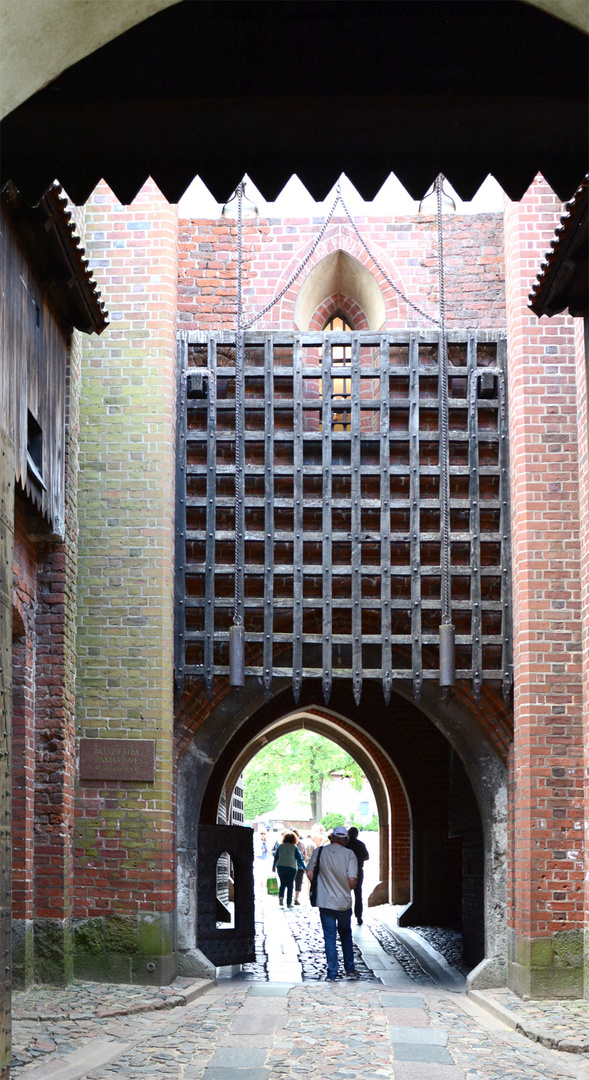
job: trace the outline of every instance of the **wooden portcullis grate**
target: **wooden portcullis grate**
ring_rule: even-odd
[[[321,679],[326,702],[334,679],[350,679],[358,702],[364,679],[379,679],[388,702],[394,680],[408,680],[418,701],[423,679],[438,679],[440,618],[440,494],[438,334],[422,332],[313,333],[250,332],[244,333],[242,535],[238,520],[238,561],[243,567],[243,598],[237,602],[245,626],[246,674],[260,678],[268,696],[273,677],[291,678],[296,701],[304,678]],[[511,686],[510,550],[505,335],[499,332],[449,332],[449,430],[452,621],[456,631],[456,679],[470,680],[477,700],[484,680],[500,682],[507,697]],[[210,695],[215,676],[229,673],[228,641],[235,605],[235,333],[187,332],[179,336],[176,627],[175,657],[178,692],[186,679],[203,678]]]

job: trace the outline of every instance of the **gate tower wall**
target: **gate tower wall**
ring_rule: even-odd
[[[173,798],[173,557],[176,327],[177,213],[149,182],[130,206],[120,205],[104,184],[99,185],[87,207],[87,248],[98,284],[111,312],[112,328],[103,337],[84,346],[80,447],[77,732],[80,739],[117,740],[155,748],[155,778],[131,779],[124,763],[118,762],[116,776],[79,779],[76,811],[76,973],[82,977],[162,984],[175,976],[175,876]]]
[[[506,275],[509,359],[515,687],[512,789],[513,839],[511,867],[511,935],[509,965],[510,984],[517,992],[533,997],[553,996],[576,997],[583,993],[584,851],[584,782],[579,464],[579,420],[584,420],[577,382],[574,321],[568,315],[537,319],[527,308],[527,296],[543,255],[549,247],[561,206],[546,182],[539,176],[520,203],[509,203],[506,209]]]
[[[102,184],[87,207],[88,247],[97,281],[114,316],[108,334],[84,347],[80,517],[76,715],[79,737],[156,741],[157,782],[81,781],[78,789],[75,899],[77,971],[95,977],[163,981],[174,971],[174,831],[172,775],[172,592],[175,329],[234,329],[236,309],[235,273],[236,221],[181,221],[178,254],[176,213],[150,184],[130,207],[121,207]],[[587,819],[587,793],[582,791],[582,671],[579,594],[580,573],[584,574],[583,617],[588,622],[588,564],[580,562],[576,424],[586,423],[586,401],[576,395],[584,360],[578,351],[576,381],[570,319],[536,320],[526,310],[527,291],[552,235],[559,206],[545,184],[541,201],[510,205],[506,212],[510,326],[512,474],[516,496],[517,594],[516,722],[519,732],[511,762],[514,790],[514,880],[519,898],[513,900],[512,985],[559,993],[579,992],[583,906],[582,859],[567,858]],[[445,215],[448,327],[503,329],[505,318],[503,275],[503,215],[468,217]],[[437,314],[435,221],[429,214],[402,218],[358,218],[358,228],[409,297]],[[310,218],[246,220],[244,254],[246,318],[279,291],[320,226]],[[510,740],[510,711],[485,691],[476,709],[468,688],[456,686],[454,701],[461,711],[476,713],[486,740],[504,761]],[[488,882],[504,865],[504,848],[492,811],[487,822],[477,785],[486,785],[474,745],[467,751],[457,746],[479,800],[485,833],[486,906],[490,906]],[[225,696],[224,678],[217,679],[211,702],[198,698],[178,718],[178,747],[190,745],[199,765],[198,728]],[[383,285],[389,330],[409,324],[405,306]],[[531,890],[545,881],[532,863],[538,850],[554,878],[553,896]],[[538,819],[555,822],[548,846],[547,830],[533,831],[524,802],[530,789]],[[330,242],[347,246],[348,222],[335,218]],[[567,815],[573,824],[567,847],[557,847],[557,833]],[[502,957],[500,924],[487,955]],[[269,329],[283,316],[276,307],[261,325]],[[67,873],[56,887],[67,903]],[[548,903],[559,906],[546,931]],[[498,765],[496,795],[504,797]],[[546,621],[537,614],[536,602],[546,607]],[[47,565],[46,587],[57,582]],[[581,462],[581,482],[587,490],[587,471]],[[557,595],[565,568],[565,596]],[[494,796],[485,791],[483,801],[490,806]],[[549,503],[558,494],[558,513]]]
[[[505,316],[503,245],[503,218],[501,214],[477,214],[475,230],[473,216],[446,214],[444,220],[447,320],[449,329],[472,328],[503,329]],[[237,304],[236,277],[237,221],[225,218],[217,220],[183,219],[179,224],[178,290],[179,330],[235,329]],[[415,303],[437,319],[438,298],[436,220],[429,213],[401,217],[359,216],[355,221],[363,237],[393,281]],[[243,284],[244,318],[246,322],[278,294],[309,250],[322,224],[318,219],[310,218],[245,218],[243,240]],[[385,307],[385,329],[404,329],[418,325],[430,330],[436,327],[419,317],[400,300],[361,247],[347,218],[335,216],[316,254],[284,298],[253,328],[295,330],[295,301],[306,274],[326,256],[339,249],[358,258],[381,286]]]

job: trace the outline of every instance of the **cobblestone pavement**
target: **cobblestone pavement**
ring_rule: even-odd
[[[384,951],[388,954],[394,956],[404,971],[408,973],[414,982],[421,985],[434,985],[434,981],[430,974],[426,972],[420,963],[402,943],[398,942],[388,928],[381,923],[368,920],[371,930]]]
[[[374,982],[338,982],[334,985],[316,980],[292,986],[277,983],[229,982],[213,988],[195,1002],[171,1011],[127,1015],[123,1020],[76,1020],[77,1035],[88,1055],[86,1070],[76,1074],[90,1080],[295,1080],[303,1075],[311,1080],[569,1080],[589,1077],[588,1058],[549,1050],[505,1028],[471,1004],[468,998],[430,989],[399,993]],[[68,1073],[56,1071],[56,1054],[46,1055],[41,1070],[33,1063],[12,1073],[23,1080],[60,1079]],[[115,1061],[92,1061],[92,1046],[121,1052]]]
[[[385,953],[368,925],[355,931],[357,961],[363,965],[360,980],[323,981],[323,948],[314,926],[318,913],[304,909],[289,911],[268,910],[258,930],[258,946],[262,951],[251,971],[220,979],[215,987],[179,979],[172,987],[154,988],[77,983],[63,990],[40,988],[14,995],[13,1080],[232,1080],[362,1080],[578,1080],[589,1080],[589,1053],[562,1053],[565,1042],[587,1036],[588,1002],[523,1002],[507,991],[488,991],[484,996],[513,1016],[524,1016],[554,1035],[561,1052],[528,1039],[483,1009],[473,998],[415,982],[390,954]],[[368,923],[375,924],[376,914],[371,911]]]
[[[516,1021],[514,1030],[521,1031],[529,1038],[546,1046],[570,1052],[589,1054],[589,1001],[585,999],[563,1001],[523,1000],[506,989],[486,990],[484,994],[487,1007],[498,1006],[497,1014],[501,1017],[505,1009],[511,1014],[511,1019]]]
[[[462,962],[462,935],[457,931],[452,929],[428,926],[412,926],[412,930],[422,936],[437,950],[442,954],[449,964],[466,976],[470,969]]]

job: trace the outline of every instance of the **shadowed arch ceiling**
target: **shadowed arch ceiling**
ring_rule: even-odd
[[[69,68],[10,113],[2,123],[3,179],[11,179],[34,202],[57,176],[75,202],[84,202],[100,178],[105,178],[121,201],[128,203],[151,174],[169,200],[175,202],[198,173],[219,201],[224,202],[246,170],[268,199],[273,199],[294,172],[320,200],[344,170],[366,199],[370,199],[393,170],[416,199],[421,197],[438,172],[443,171],[463,198],[470,198],[490,171],[513,199],[521,196],[539,170],[563,199],[570,197],[586,171],[587,38],[579,30],[519,0],[479,0],[476,4],[446,0],[380,0],[252,2],[182,0],[138,24]]]

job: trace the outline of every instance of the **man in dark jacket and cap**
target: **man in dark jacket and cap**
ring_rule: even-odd
[[[353,851],[356,856],[358,865],[358,875],[354,891],[354,914],[357,920],[357,925],[362,925],[363,921],[363,901],[362,896],[363,872],[363,863],[369,859],[369,853],[364,843],[358,839],[358,829],[355,827],[350,827],[347,833],[348,836],[347,847]]]

